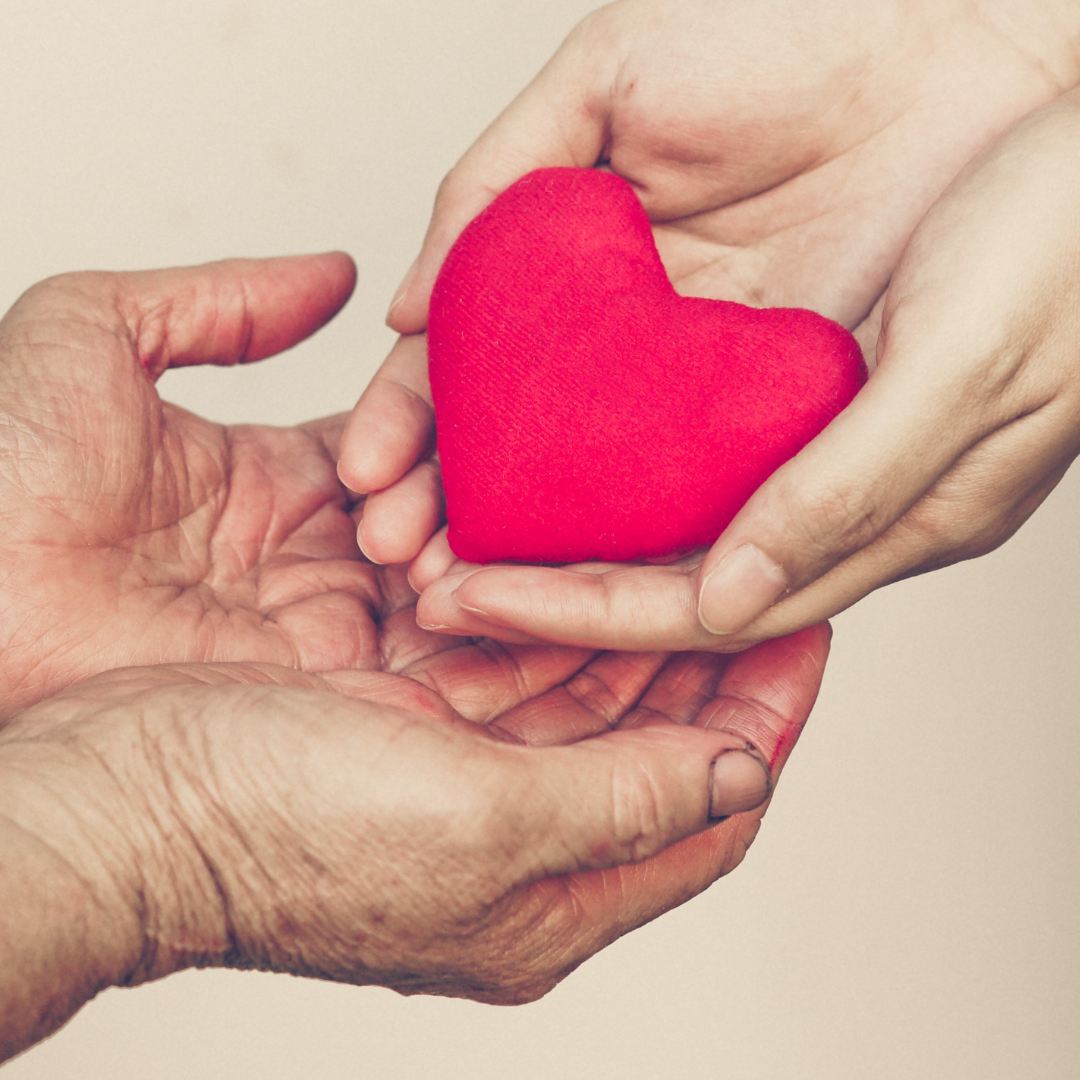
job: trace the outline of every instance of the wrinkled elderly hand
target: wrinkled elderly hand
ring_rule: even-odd
[[[115,671],[87,680],[20,713],[0,734],[0,1058],[9,1056],[56,1028],[102,987],[137,984],[192,965],[255,968],[505,1003],[533,1000],[608,942],[699,892],[739,863],[759,826],[767,797],[813,702],[827,651],[828,628],[819,627],[738,656],[694,655],[671,659],[645,694],[606,691],[599,677],[512,702],[486,727],[464,721],[441,696],[404,677],[363,671],[312,675],[270,665],[185,665]]]
[[[49,695],[76,679],[111,667],[162,662],[254,660],[318,670],[352,667],[370,646],[363,632],[373,582],[356,549],[349,503],[334,471],[340,421],[327,420],[292,429],[213,424],[159,399],[153,381],[168,368],[199,363],[231,364],[260,359],[297,343],[332,316],[350,295],[356,271],[346,255],[232,262],[194,268],[129,274],[85,273],[57,277],[31,288],[0,322],[0,641],[4,656],[0,698],[7,712]]]
[[[430,633],[416,627],[414,594],[401,569],[386,570],[364,561],[356,545],[353,503],[335,475],[335,458],[343,417],[290,428],[215,425],[159,399],[152,381],[171,365],[250,362],[303,339],[337,310],[350,293],[355,271],[347,256],[332,255],[219,264],[144,274],[68,274],[33,287],[0,322],[0,563],[0,635],[6,660],[0,675],[0,715],[8,715],[88,674],[135,663],[255,661],[320,671],[348,668],[402,676],[442,694],[464,718],[483,723],[521,701],[564,683],[602,687],[618,696],[641,694],[667,659],[658,653],[605,658],[588,649],[507,646]]]
[[[1036,303],[1043,279],[1065,282],[1070,263],[1062,237],[1072,218],[1055,177],[1073,168],[1066,134],[1058,157],[1025,127],[1007,136],[993,158],[973,166],[933,210],[909,246],[914,228],[968,161],[1016,122],[1080,81],[1080,9],[1074,4],[1004,0],[987,4],[818,0],[812,3],[624,0],[592,14],[443,182],[422,253],[390,313],[394,328],[414,335],[424,327],[428,294],[443,257],[464,224],[497,193],[530,169],[551,165],[603,165],[635,184],[669,273],[679,291],[758,304],[809,306],[852,327],[880,366],[850,409],[755,495],[710,551],[662,568],[589,564],[568,569],[479,569],[456,562],[441,535],[422,547],[442,519],[421,336],[403,338],[358,405],[343,441],[340,473],[351,489],[369,492],[359,542],[379,562],[412,560],[423,622],[454,632],[615,648],[737,649],[832,615],[882,583],[988,550],[1016,528],[1060,475],[1071,454],[1070,395],[1057,376],[1070,368],[1048,347],[1014,379],[1009,359],[1059,335],[1050,322],[1069,306],[1067,287]],[[1005,174],[995,163],[1042,151],[1046,164]],[[1023,230],[1023,282],[1014,290],[1013,246]]]

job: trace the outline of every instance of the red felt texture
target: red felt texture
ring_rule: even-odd
[[[433,291],[429,320],[429,362],[451,548],[460,557],[474,562],[511,561],[554,563],[659,557],[712,544],[759,484],[814,437],[849,403],[867,377],[861,351],[848,330],[815,313],[800,309],[755,309],[731,302],[682,297],[675,292],[659,258],[646,214],[629,183],[599,170],[556,168],[532,172],[503,193],[464,230],[445,262]]]

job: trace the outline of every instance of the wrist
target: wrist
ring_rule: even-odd
[[[100,828],[83,809],[83,776],[73,778],[54,748],[10,739],[0,735],[0,888],[0,1061],[25,1048],[62,1025],[81,1005],[103,989],[120,981],[137,949],[138,915],[133,905],[124,904],[124,891],[117,878],[115,838],[102,836]]]
[[[85,702],[63,695],[25,711],[0,733],[0,1000],[0,1062],[56,1030],[86,1002],[107,987],[136,985],[190,966],[214,963],[228,947],[219,897],[189,838],[175,828],[164,761],[153,761],[160,746],[138,701],[88,710]]]

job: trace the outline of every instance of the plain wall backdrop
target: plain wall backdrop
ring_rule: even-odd
[[[281,1080],[296,1078],[591,1080],[700,1076],[746,1080],[1016,1080],[1070,1080],[1080,1074],[1080,951],[1077,930],[1080,738],[1080,483],[1071,475],[1015,539],[991,557],[886,589],[837,619],[832,660],[818,707],[745,866],[690,904],[613,945],[538,1004],[509,1010],[252,973],[189,972],[137,990],[105,992],[55,1037],[5,1067],[5,1080]],[[349,408],[393,340],[381,321],[394,286],[417,250],[439,178],[593,4],[586,0],[91,0],[0,0],[0,300],[5,308],[33,281],[65,269],[146,267],[342,247],[359,262],[358,293],[334,323],[291,354],[243,369],[185,369],[163,378],[164,396],[213,418],[285,424]]]

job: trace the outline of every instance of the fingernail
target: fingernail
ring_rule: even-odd
[[[360,527],[358,524],[356,538],[357,545],[361,553],[366,560],[374,565],[383,565],[380,561],[374,558],[367,550],[362,541]]]
[[[400,284],[394,295],[389,308],[387,316],[388,321],[404,301],[417,272],[419,257],[410,266]]]
[[[732,750],[724,753],[713,763],[711,777],[711,793],[710,818],[718,819],[755,808],[768,798],[772,790],[771,776],[768,769],[760,759],[748,751]]]
[[[337,466],[337,472],[338,480],[351,496],[360,497],[369,493],[360,491],[353,487],[350,482],[351,477],[348,480],[344,474],[349,470],[343,459],[339,459]]]
[[[744,544],[724,558],[718,566],[710,572],[701,585],[698,611],[699,619],[707,631],[718,635],[730,635],[744,629],[777,601],[788,590],[788,580],[784,570],[753,544]]]

